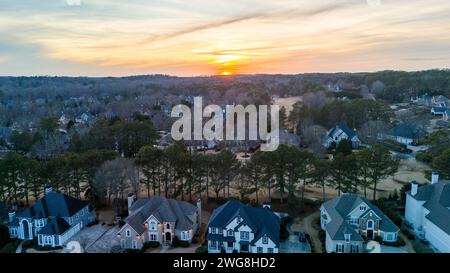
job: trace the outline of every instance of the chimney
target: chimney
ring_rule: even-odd
[[[432,172],[431,183],[431,184],[435,184],[439,182],[439,174],[436,172]]]
[[[44,189],[45,196],[46,195],[50,193],[53,192],[53,189],[51,185],[47,185]]]
[[[134,193],[129,193],[128,196],[128,212],[130,215],[130,209],[133,203],[134,203],[135,197]]]
[[[271,209],[271,202],[270,201],[266,201],[264,202],[262,207],[265,208]]]
[[[411,195],[414,196],[417,194],[418,190],[418,185],[416,181],[413,181],[411,184]]]
[[[9,222],[10,223],[12,223],[14,221],[16,212],[12,207],[8,212]]]

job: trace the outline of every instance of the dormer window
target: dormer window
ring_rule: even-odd
[[[242,218],[239,216],[237,216],[236,220],[238,224],[241,222],[242,222]]]
[[[365,211],[366,210],[366,206],[364,205],[360,205],[360,211]]]
[[[126,231],[126,235],[127,237],[131,237],[131,232],[128,228]]]
[[[169,223],[167,224],[166,225],[166,229],[170,229],[171,227]]]
[[[264,244],[268,244],[268,236],[266,235],[264,235],[262,239],[262,243]]]

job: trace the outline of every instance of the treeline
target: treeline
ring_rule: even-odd
[[[380,121],[384,123],[389,123],[391,119],[394,115],[392,110],[386,102],[360,99],[341,101],[343,100],[333,100],[327,101],[321,98],[319,94],[308,101],[297,102],[294,107],[289,117],[289,121],[296,124],[312,123],[323,126],[328,129],[340,124],[344,124],[350,127],[359,129],[366,123],[370,121]],[[315,102],[312,100],[321,100],[321,102]]]
[[[426,139],[424,144],[428,145],[429,149],[424,152],[417,153],[417,159],[426,163],[430,164],[435,171],[439,172],[441,178],[450,179],[450,135],[449,131],[445,130],[439,130],[430,134]]]

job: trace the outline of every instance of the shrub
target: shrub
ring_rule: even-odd
[[[288,239],[289,235],[289,233],[286,227],[286,225],[282,224],[280,227],[280,238],[281,240],[285,240]]]
[[[195,251],[197,253],[201,254],[208,253],[208,251],[207,247],[201,246],[202,247],[198,247]]]
[[[178,244],[179,248],[180,247],[186,248],[190,246],[190,245],[189,241],[182,241],[180,240]]]
[[[145,249],[152,248],[156,248],[160,246],[160,243],[156,241],[150,241],[145,243],[144,242],[143,248]]]
[[[12,240],[14,241],[9,242],[3,246],[4,247],[0,249],[0,253],[15,253],[17,248],[20,243],[20,241],[16,240]]]
[[[179,236],[175,236],[172,241],[172,247],[178,247],[180,242],[179,238],[177,237]]]
[[[28,248],[33,247],[34,243],[32,240],[26,240],[28,241],[24,241],[22,244],[23,249],[24,248]]]
[[[407,238],[412,241],[416,240],[415,239],[415,236],[413,234],[409,234],[408,236],[407,234]]]

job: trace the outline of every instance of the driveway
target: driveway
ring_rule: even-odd
[[[317,253],[322,253],[321,241],[320,241],[319,237],[318,230],[314,228],[314,223],[320,216],[320,211],[315,211],[315,212],[309,215],[304,218],[298,223],[293,224],[292,229],[297,228],[306,233],[310,235],[311,240],[314,246],[314,252]]]
[[[118,231],[118,227],[114,226],[102,225],[98,224],[90,227],[86,227],[72,237],[69,241],[77,241],[81,246],[85,252],[92,253],[109,253],[113,245],[118,244],[116,237]]]
[[[309,243],[305,242],[305,243],[300,242],[299,240],[299,236],[291,234],[288,239],[288,240],[281,242],[280,243],[279,252],[282,253],[311,253],[311,249]]]

